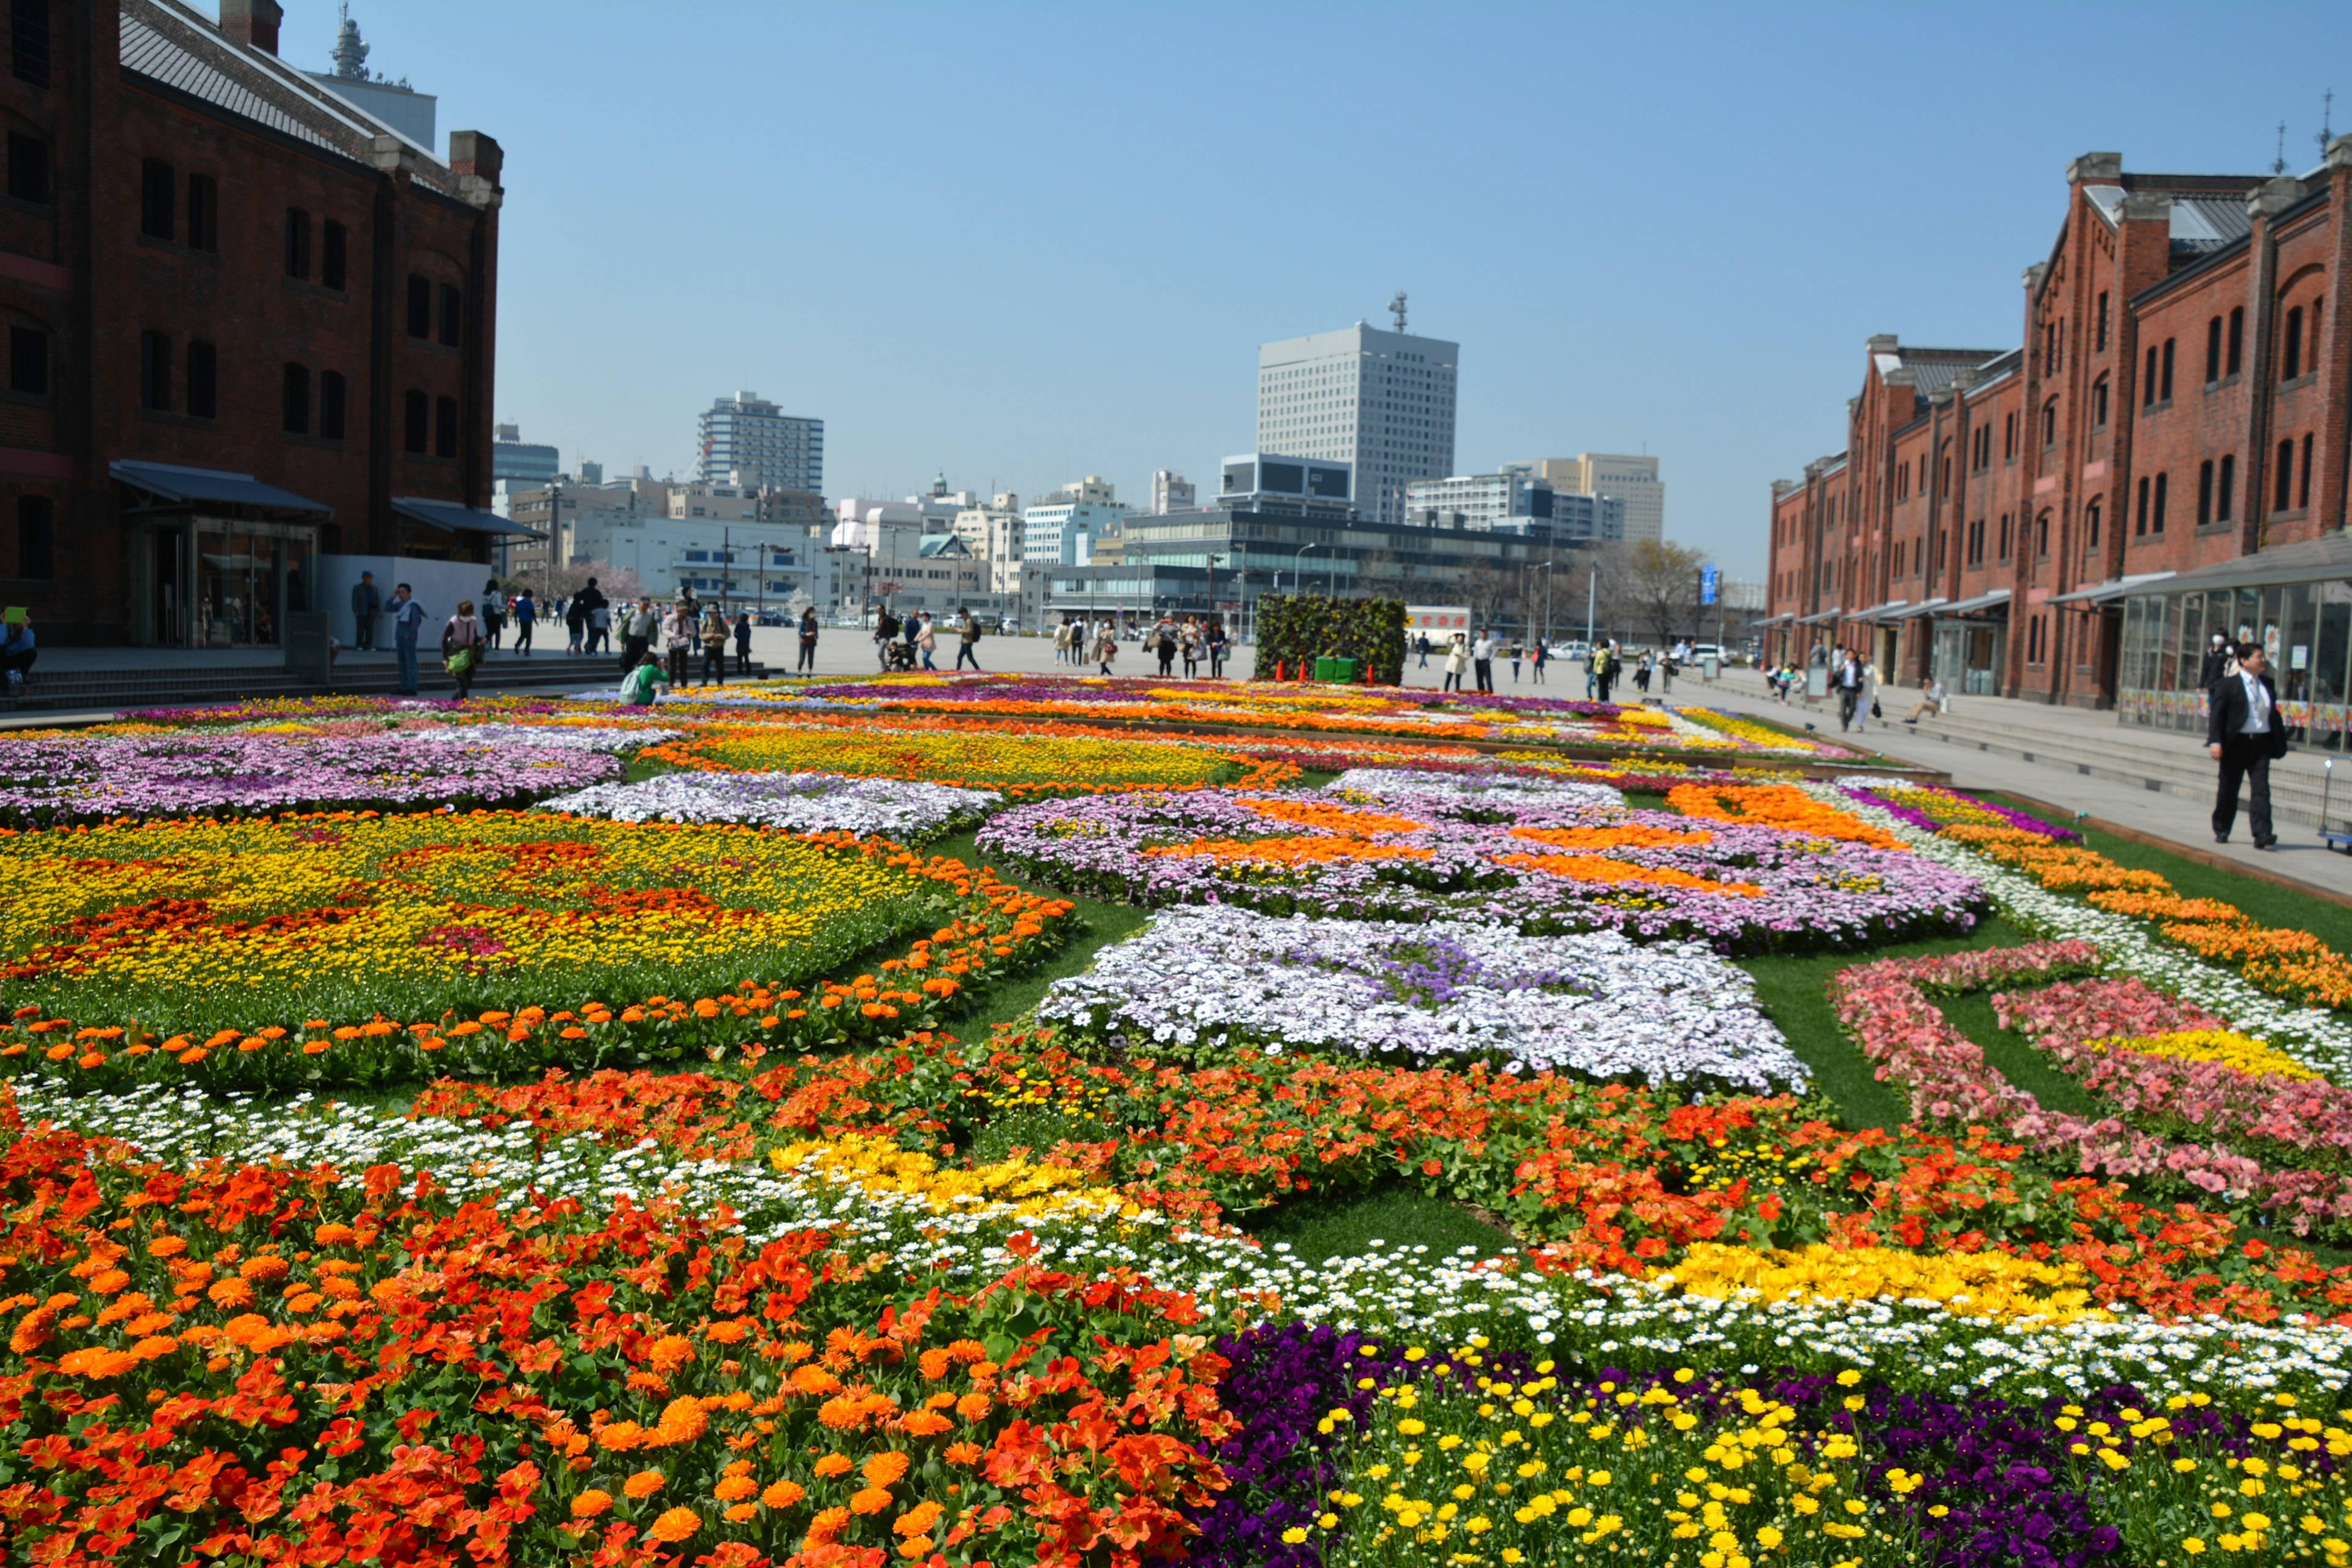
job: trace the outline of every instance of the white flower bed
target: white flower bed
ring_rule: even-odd
[[[1004,800],[997,792],[885,778],[855,778],[825,773],[773,772],[743,773],[667,773],[635,783],[595,785],[547,799],[540,809],[631,822],[732,823],[769,826],[801,832],[836,831],[904,838],[932,836],[977,821]]]
[[[680,738],[684,731],[654,727],[607,727],[559,724],[538,725],[492,722],[479,724],[431,727],[406,731],[407,738],[416,741],[617,753]]]
[[[1655,1084],[1696,1079],[1761,1091],[1808,1085],[1808,1071],[1757,1005],[1750,976],[1700,943],[1637,943],[1614,931],[1538,938],[1483,922],[1435,919],[1409,924],[1276,917],[1225,904],[1163,909],[1136,937],[1101,951],[1091,973],[1056,982],[1038,1008],[1039,1020],[1134,1033],[1165,1044],[1229,1043],[1275,1048],[1309,1047],[1370,1056],[1407,1056],[1418,1061],[1465,1056],[1494,1058],[1508,1070],[1559,1070],[1598,1079],[1636,1077]]]
[[[1502,806],[1586,805],[1602,806],[1623,806],[1623,794],[1614,786],[1595,783],[1457,773],[1423,769],[1353,768],[1343,772],[1327,786],[1330,791],[1360,793],[1378,797],[1401,796],[1475,799]]]
[[[2093,907],[2082,900],[2052,891],[2027,876],[1850,795],[1831,782],[1806,784],[1807,792],[1895,835],[1917,854],[1978,879],[2004,917],[2039,935],[2084,939],[2097,945],[2109,970],[2128,973],[2221,1016],[2237,1031],[2252,1035],[2340,1082],[2352,1069],[2352,1028],[2325,1009],[2295,1006],[2251,985],[2238,974],[2158,940],[2141,921]],[[1911,781],[1874,776],[1842,780],[1845,784],[1879,787],[1899,786]]]

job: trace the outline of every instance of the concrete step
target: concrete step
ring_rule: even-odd
[[[390,661],[367,660],[342,664],[329,684],[308,680],[279,668],[157,666],[152,668],[65,671],[45,676],[37,668],[25,696],[12,702],[0,698],[0,711],[118,710],[197,705],[258,699],[318,695],[391,695],[398,690],[397,667]],[[567,691],[617,688],[620,671],[612,656],[532,655],[529,658],[494,652],[482,665],[472,686],[477,692],[524,690]],[[447,696],[455,688],[434,658],[422,660],[420,685],[425,696]],[[755,662],[749,676],[736,676],[730,662],[729,679],[760,679],[771,672]]]

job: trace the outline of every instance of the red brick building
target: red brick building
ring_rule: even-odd
[[[0,600],[26,605],[51,641],[177,646],[274,643],[284,638],[286,616],[321,607],[322,557],[361,556],[487,560],[490,462],[500,150],[486,134],[454,132],[446,164],[278,58],[277,0],[224,0],[217,21],[172,0],[11,0],[0,105],[7,139],[7,193],[0,198],[0,311],[8,328],[8,383],[0,395]]]
[[[2308,177],[2127,174],[2118,153],[2090,153],[2069,165],[2067,209],[2049,255],[2025,269],[2021,350],[1922,349],[1873,337],[1860,394],[1848,404],[1845,448],[1773,485],[1767,655],[1804,661],[1814,645],[1868,648],[1890,682],[1937,672],[1950,688],[2125,710],[2147,722],[2187,721],[2196,713],[2196,651],[2216,628],[2274,642],[2283,685],[2315,743],[2341,744],[2352,658],[2352,542],[2344,534],[2352,431],[2352,307],[2341,281],[2352,267],[2352,137],[2341,137]]]

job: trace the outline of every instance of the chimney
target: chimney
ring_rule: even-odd
[[[279,26],[283,15],[282,6],[275,0],[221,0],[220,26],[223,32],[232,38],[274,56],[278,53]]]

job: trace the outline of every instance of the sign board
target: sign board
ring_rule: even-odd
[[[1700,601],[1703,605],[1713,605],[1717,602],[1718,589],[1718,568],[1711,564],[1702,566],[1700,573]]]
[[[1471,612],[1469,606],[1431,606],[1408,605],[1405,608],[1405,625],[1409,634],[1426,631],[1433,635],[1470,630]]]

